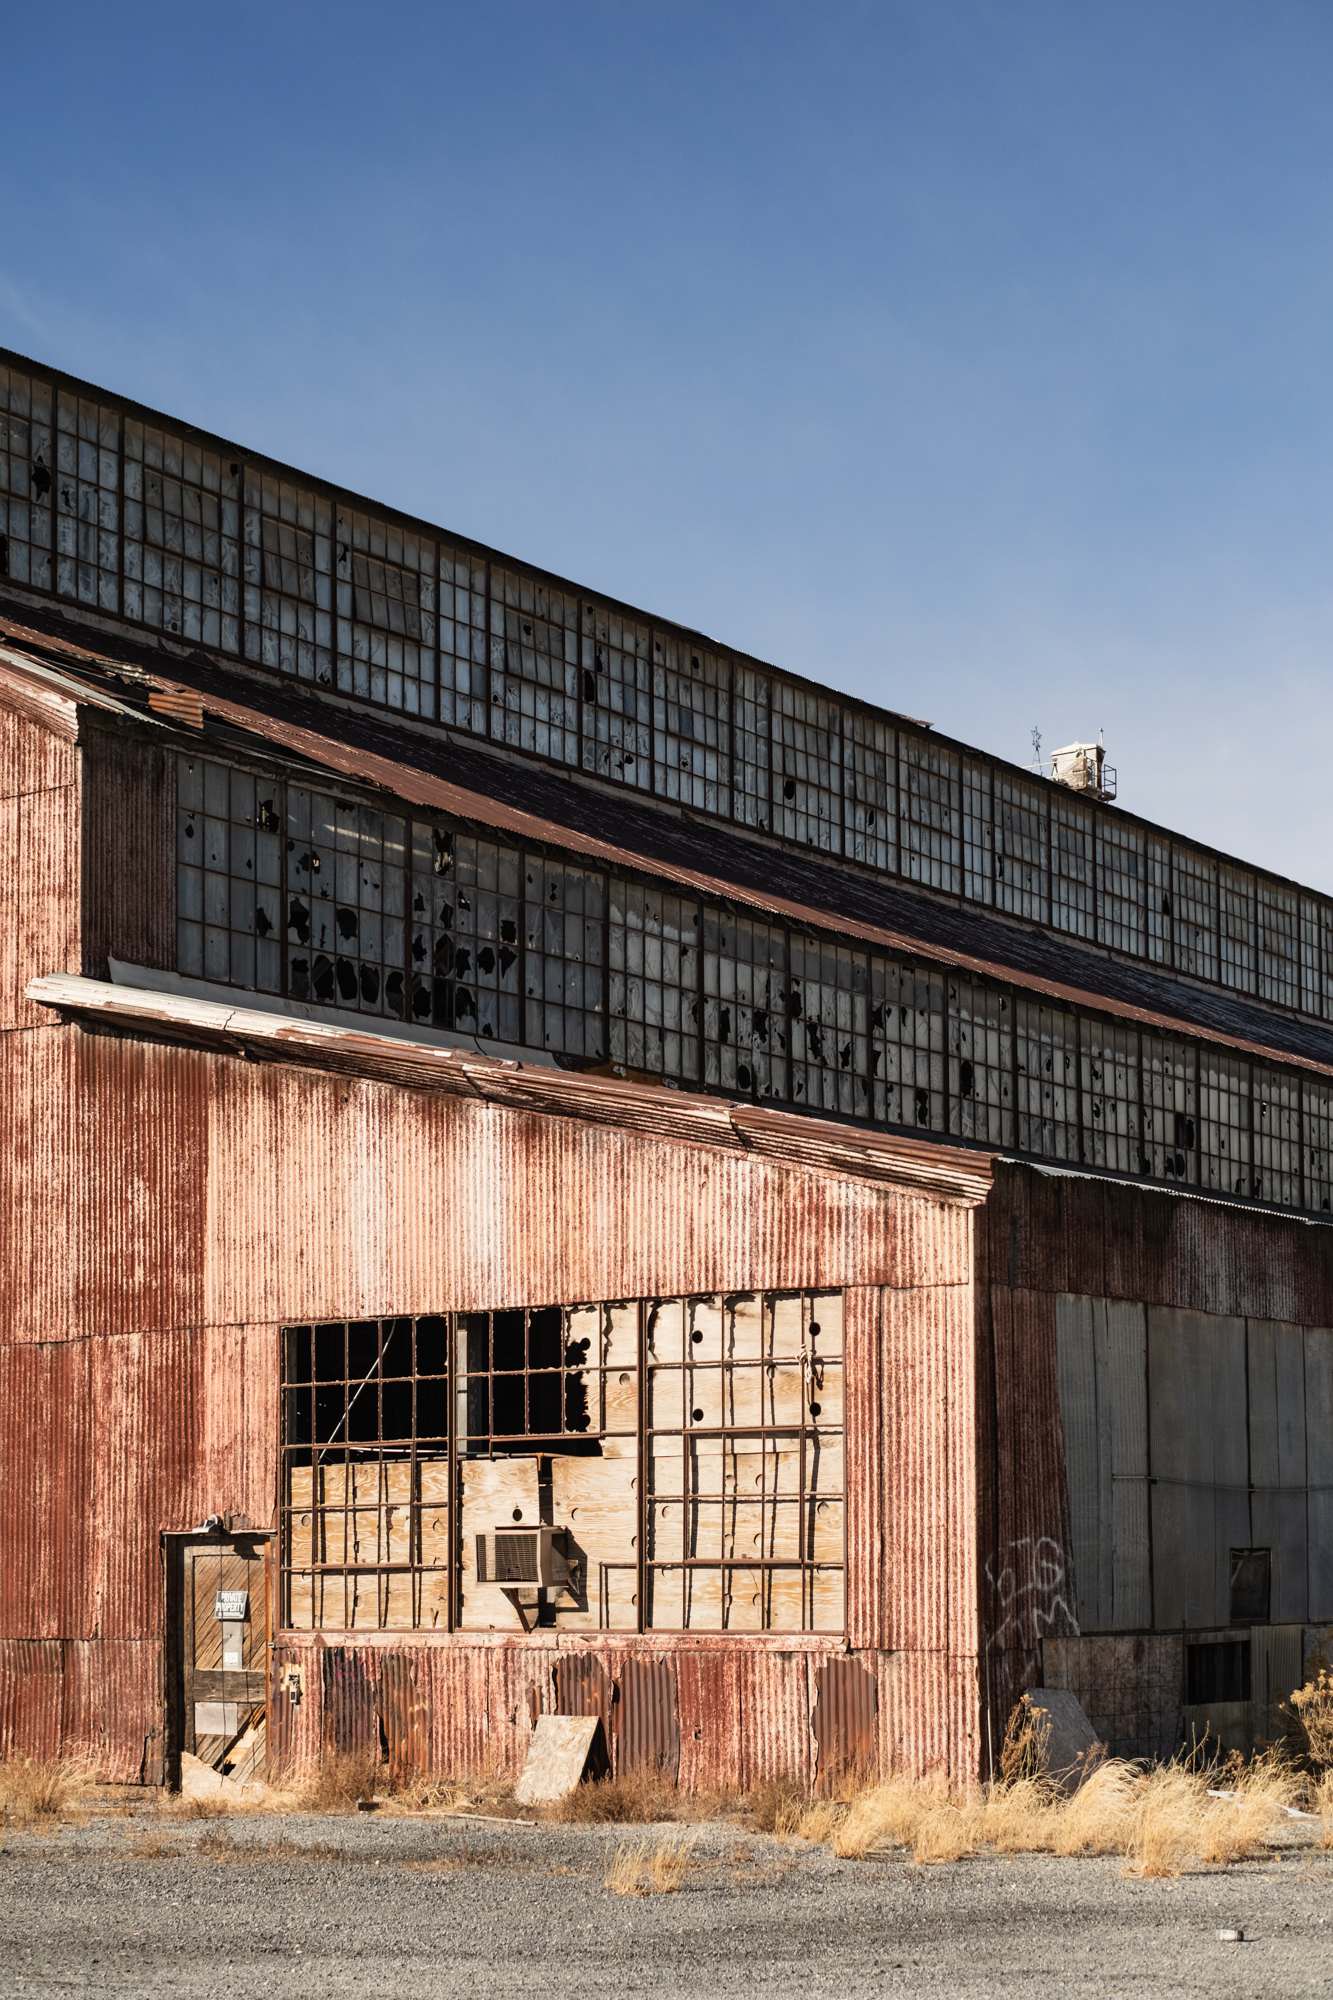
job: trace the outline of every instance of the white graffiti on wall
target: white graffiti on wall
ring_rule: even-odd
[[[992,1630],[989,1645],[996,1650],[1007,1647],[1036,1647],[1046,1635],[1079,1636],[1079,1625],[1066,1596],[1066,1562],[1064,1550],[1055,1539],[1045,1536],[1026,1536],[1012,1540],[987,1561],[984,1571],[992,1593]]]

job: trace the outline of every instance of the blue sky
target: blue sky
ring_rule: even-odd
[[[1126,806],[1332,890],[1333,795],[1323,775],[1333,728],[1333,7],[1282,0],[1064,0],[647,4],[233,5],[225,9],[69,4],[11,11],[5,30],[6,218],[0,238],[0,341],[1017,759],[1104,727]]]

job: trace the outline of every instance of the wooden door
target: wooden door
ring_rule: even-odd
[[[186,1542],[181,1550],[181,1749],[238,1781],[263,1774],[268,1644],[268,1616],[263,1537],[241,1534]]]

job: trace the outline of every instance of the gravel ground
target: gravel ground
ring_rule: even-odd
[[[625,1900],[604,1889],[605,1868],[621,1841],[659,1838],[654,1829],[504,1825],[437,1819],[289,1815],[207,1820],[123,1810],[48,1835],[0,1832],[0,1995],[107,1993],[237,2000],[293,1990],[331,2000],[466,1995],[693,1995],[1032,1994],[1328,1994],[1333,1987],[1333,1856],[1294,1850],[1263,1863],[1160,1882],[1126,1880],[1116,1860],[978,1859],[925,1869],[897,1860],[841,1863],[822,1851],[711,1825],[694,1832],[692,1862],[680,1893]],[[1218,1929],[1240,1925],[1246,1942],[1220,1943]]]

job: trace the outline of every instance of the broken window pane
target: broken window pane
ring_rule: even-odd
[[[342,690],[408,714],[435,716],[435,552],[433,543],[401,527],[353,509],[339,510],[336,522],[335,564],[337,683]]]
[[[125,420],[125,613],[165,632],[205,646],[238,653],[241,588],[240,464],[148,424]]]

